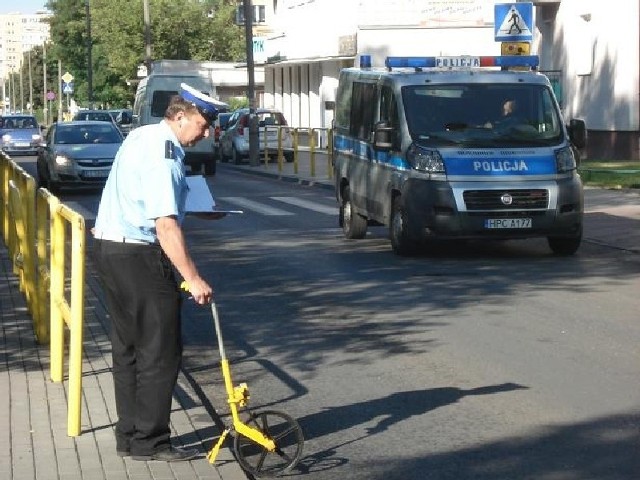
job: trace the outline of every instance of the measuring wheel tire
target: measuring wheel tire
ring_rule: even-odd
[[[290,472],[301,458],[303,449],[304,439],[301,427],[294,418],[282,412],[270,410],[251,413],[251,417],[246,423],[250,426],[259,430],[266,436],[274,441],[276,448],[275,452],[270,452],[252,440],[237,433],[234,440],[234,449],[237,461],[244,470],[256,477],[272,477]]]

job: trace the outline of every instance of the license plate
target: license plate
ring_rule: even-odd
[[[28,143],[22,142],[18,142],[14,144],[16,145],[14,146],[19,147],[28,147],[31,145]]]
[[[84,172],[84,176],[86,177],[97,178],[105,178],[108,176],[109,172],[108,170],[88,170]]]
[[[485,219],[484,226],[488,229],[521,229],[532,228],[532,222],[531,218],[506,218],[502,219]]]

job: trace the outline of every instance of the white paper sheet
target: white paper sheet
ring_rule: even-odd
[[[189,190],[187,195],[185,209],[188,212],[212,212],[215,207],[215,201],[212,194],[207,185],[205,178],[200,175],[195,176],[187,176],[186,179]]]
[[[240,214],[245,213],[241,210],[219,210],[215,208],[216,204],[213,196],[207,185],[205,178],[201,175],[194,176],[187,176],[186,179],[189,189],[186,200],[185,210],[190,213],[207,212],[217,212],[231,214]]]

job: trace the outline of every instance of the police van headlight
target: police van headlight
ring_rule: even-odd
[[[407,152],[407,159],[415,170],[428,173],[444,173],[444,164],[441,156],[437,150],[427,149],[420,147],[416,145],[412,145]]]
[[[576,169],[576,160],[573,152],[570,147],[565,147],[555,151],[557,169],[558,173],[563,173],[571,171]]]

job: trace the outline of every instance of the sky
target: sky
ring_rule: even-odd
[[[17,12],[23,14],[32,14],[39,10],[44,10],[44,6],[48,0],[0,0],[0,14],[13,13]]]

